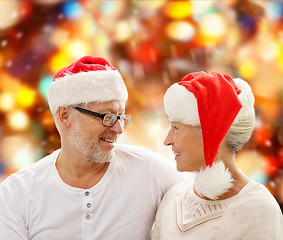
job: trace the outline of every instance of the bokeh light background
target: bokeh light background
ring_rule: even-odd
[[[217,71],[245,79],[251,86],[256,99],[255,105],[257,118],[256,128],[251,140],[237,156],[238,164],[245,173],[268,188],[282,206],[283,198],[283,30],[283,3],[279,1],[223,0],[197,1],[136,0],[122,1],[106,1],[84,0],[76,1],[42,0],[26,1],[0,0],[0,182],[12,173],[36,161],[60,147],[60,140],[46,101],[47,90],[56,72],[81,57],[87,55],[101,56],[107,59],[120,70],[129,91],[129,99],[126,112],[133,115],[132,123],[120,138],[120,142],[142,145],[173,159],[171,149],[162,145],[170,125],[163,111],[163,95],[168,87],[189,72],[203,70],[208,72]]]

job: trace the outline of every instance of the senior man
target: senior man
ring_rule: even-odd
[[[72,240],[87,239],[106,240],[149,239],[156,211],[163,196],[167,189],[183,178],[175,169],[174,164],[156,153],[137,146],[115,144],[119,136],[130,122],[131,116],[125,114],[125,103],[128,97],[127,90],[119,71],[103,58],[86,56],[59,71],[55,76],[48,93],[48,102],[61,138],[61,148],[33,164],[8,177],[0,186],[0,239],[16,240],[21,239],[42,240],[46,239],[59,240]]]

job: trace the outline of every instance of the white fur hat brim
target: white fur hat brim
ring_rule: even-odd
[[[198,113],[197,102],[197,101],[193,93],[189,91],[183,86],[179,85],[178,83],[174,83],[173,85],[168,88],[165,94],[164,99],[164,107],[165,111],[168,116],[170,121],[176,121],[181,122],[185,124],[192,125],[200,125],[200,121]]]
[[[128,97],[127,89],[121,76],[118,70],[112,70],[108,69],[107,71],[99,71],[81,72],[74,74],[68,74],[61,78],[57,79],[51,85],[48,91],[48,101],[50,109],[54,116],[57,110],[61,106],[69,106],[77,104],[95,102],[102,102],[114,100],[126,101]]]
[[[242,105],[242,107],[236,117],[233,123],[233,124],[238,122],[239,120],[244,119],[250,117],[255,117],[255,112],[254,107],[255,99],[253,95],[252,91],[248,83],[245,81],[239,78],[238,78],[233,79],[233,80],[237,86],[241,91],[239,95],[238,94],[238,99],[239,99]]]
[[[166,92],[164,98],[164,107],[165,111],[168,116],[170,121],[177,121],[189,125],[196,126],[200,126],[200,121],[198,111],[197,101],[193,93],[188,90],[183,86],[182,86],[177,83],[175,83],[169,87]],[[237,96],[243,106],[234,120],[233,124],[237,122],[241,119],[252,116],[255,117],[254,104],[255,100],[250,87],[248,83],[243,80],[239,78],[233,79],[233,80],[237,86],[242,92]]]

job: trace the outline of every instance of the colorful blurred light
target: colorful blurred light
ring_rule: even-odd
[[[5,38],[4,40],[2,40],[0,45],[1,45],[2,48],[7,46],[8,42]]]
[[[111,23],[117,19],[122,15],[125,13],[125,8],[128,8],[131,3],[127,1],[98,1],[82,0],[80,1],[83,7],[85,12],[89,12],[97,14],[98,17],[99,15],[99,20],[107,19],[107,23],[111,22]]]
[[[52,73],[54,73],[54,74],[64,67],[68,66],[72,61],[77,60],[77,59],[90,54],[91,50],[89,42],[82,40],[73,40],[71,41],[66,43],[65,45],[61,46],[60,50],[57,54],[52,57],[49,63],[49,67]]]
[[[199,21],[206,15],[209,14],[213,13],[216,11],[214,7],[215,3],[215,0],[212,0],[208,1],[191,1],[192,7],[192,15],[194,20],[198,22]],[[223,4],[225,3],[220,3]]]
[[[36,161],[35,160],[33,154],[34,154],[33,149],[32,149],[29,147],[20,147],[15,153],[13,157],[12,163],[13,163],[14,168],[19,169],[21,169],[31,164]]]
[[[268,177],[262,172],[258,171],[254,171],[251,175],[250,177],[255,181],[262,184],[266,184],[268,179]]]
[[[281,49],[280,54],[278,54],[277,59],[277,63],[279,67],[279,68],[281,71],[282,73],[283,71],[283,49],[282,51]]]
[[[19,3],[19,7],[21,16],[24,18],[29,17],[32,12],[34,8],[34,6],[33,2],[29,1],[18,1]]]
[[[64,51],[62,50],[57,53],[57,54],[52,57],[49,63],[49,67],[50,71],[54,74],[58,72],[58,71],[64,67],[68,66],[73,61],[69,58],[71,57]]]
[[[0,1],[0,30],[3,30],[8,28],[14,25],[20,21],[21,20],[20,9],[20,1]]]
[[[9,126],[13,129],[17,131],[18,129],[18,131],[27,129],[30,123],[30,120],[27,114],[23,111],[19,110],[16,110],[8,114],[7,118]]]
[[[51,5],[59,3],[64,1],[66,0],[32,0],[35,1],[37,3],[44,5]]]
[[[85,15],[80,18],[79,29],[80,27],[80,36],[85,38],[89,38],[92,39],[98,29],[97,25],[96,25],[94,20],[92,16],[90,15]]]
[[[278,142],[281,143],[279,144],[283,146],[283,127],[281,127],[278,132],[277,136],[278,138]],[[282,158],[283,156],[283,148],[282,150]]]
[[[62,8],[62,10],[65,16],[70,19],[75,19],[81,16],[82,12],[82,8],[79,2],[77,1],[64,1]]]
[[[49,110],[46,110],[41,116],[40,120],[42,125],[45,129],[46,130],[51,132],[54,131],[55,127],[55,125],[52,114],[51,113]]]
[[[114,12],[117,4],[117,3],[113,1],[105,1],[107,2],[102,2],[100,6],[100,12],[104,14],[109,14],[113,13],[113,10]]]
[[[15,135],[13,136],[7,137],[3,139],[2,139],[0,147],[4,163],[9,169],[13,169],[16,171],[21,169],[29,165],[39,159],[42,155],[42,150],[36,147],[35,142],[29,135]]]
[[[278,152],[279,160],[280,162],[282,168],[283,166],[283,145],[279,150]]]
[[[273,176],[277,174],[279,170],[279,161],[275,158],[277,157],[272,156],[268,156],[267,158],[266,165],[267,174],[270,176]]]
[[[279,1],[269,1],[268,3],[267,1],[266,12],[267,17],[268,17],[273,20],[278,20],[282,18],[283,14],[283,3]]]
[[[148,43],[143,43],[138,46],[137,51],[134,55],[136,56],[134,56],[138,61],[145,62],[156,62],[158,57],[159,50],[158,49],[154,44]]]
[[[167,1],[168,0],[161,0],[149,1],[133,0],[132,1],[135,6],[136,6],[144,8],[149,8],[157,10],[158,9],[162,7]]]
[[[199,30],[201,35],[204,39],[205,44],[208,45],[213,45],[219,42],[219,41],[226,31],[226,24],[223,17],[219,14],[215,13],[214,14],[210,14],[205,16],[200,20],[199,25]]]
[[[96,51],[100,52],[99,51],[103,52],[108,50],[108,48],[111,44],[111,42],[109,38],[105,32],[103,31],[99,31],[101,32],[97,33],[95,38],[94,39],[95,52]]]
[[[261,37],[266,38],[263,40],[262,38],[262,44],[259,44],[258,49],[258,55],[263,57],[261,58],[267,61],[271,61],[276,58],[282,54],[282,49],[283,51],[282,44],[272,37],[265,34],[265,35]]]
[[[14,108],[15,102],[13,95],[11,92],[2,92],[4,93],[0,94],[0,110],[6,112],[10,111]]]
[[[266,175],[267,171],[265,167],[266,165],[266,157],[254,150],[243,150],[239,152],[236,157],[236,161],[238,166],[247,176],[251,177],[257,175]]]
[[[34,104],[35,100],[36,94],[35,90],[32,89],[28,87],[20,87],[16,95],[16,103],[20,106],[26,108],[30,107]]]
[[[2,176],[3,176],[5,171],[5,167],[3,163],[2,159],[0,159],[0,182],[3,182],[1,181],[5,179],[2,179],[1,175]]]
[[[132,0],[133,5],[135,13],[139,13],[139,17],[142,18],[147,18],[156,15],[156,12],[164,6],[167,1],[165,0],[146,1],[136,0]],[[118,0],[117,2],[119,2]]]
[[[165,14],[169,17],[175,19],[180,19],[188,17],[190,17],[192,13],[192,3],[189,1],[171,1],[167,3],[165,10]]]
[[[172,39],[179,41],[188,41],[192,39],[195,34],[195,30],[193,26],[189,23],[184,21],[173,21],[166,26],[166,32],[168,36]]]
[[[241,26],[242,29],[249,33],[251,33],[255,31],[257,26],[256,24],[256,20],[253,16],[247,15],[243,15],[239,20],[239,22]]]
[[[53,81],[53,77],[49,75],[46,75],[42,77],[39,81],[38,89],[40,94],[44,97],[45,100],[47,100],[47,96],[48,90]]]
[[[50,40],[53,45],[57,47],[60,47],[67,43],[67,42],[69,39],[69,33],[66,29],[60,28],[54,28],[56,29],[52,32]]]
[[[115,33],[114,37],[115,41],[120,42],[124,42],[128,40],[131,36],[132,35],[132,31],[130,23],[127,21],[119,21],[115,26]]]
[[[255,142],[260,145],[264,146],[268,146],[271,141],[272,135],[272,131],[271,126],[267,125],[263,125],[255,129],[253,135],[255,139]]]
[[[255,76],[257,70],[257,66],[255,62],[252,60],[243,60],[239,62],[238,70],[242,78],[246,80],[251,79]]]
[[[87,42],[85,41],[79,40],[75,40],[70,42],[66,45],[66,51],[73,59],[77,59],[86,55],[89,55],[90,53],[90,48]]]
[[[279,104],[275,102],[271,102],[270,100],[265,100],[267,101],[263,101],[258,107],[260,110],[260,114],[263,119],[267,122],[272,124],[279,116],[280,118],[280,112],[281,108]],[[270,91],[269,90],[268,85],[266,90],[268,93],[266,94],[271,94],[276,92],[274,90]],[[259,93],[257,88],[257,90],[253,91],[258,95],[257,93]],[[276,95],[272,96],[275,97],[276,97]],[[273,142],[270,140],[269,140],[269,141]]]

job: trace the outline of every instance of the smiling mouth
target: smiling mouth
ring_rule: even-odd
[[[101,137],[103,138],[99,138],[102,140],[109,143],[114,143],[117,141],[115,139],[105,138]]]
[[[179,152],[173,152],[175,156],[178,156],[182,154]]]

